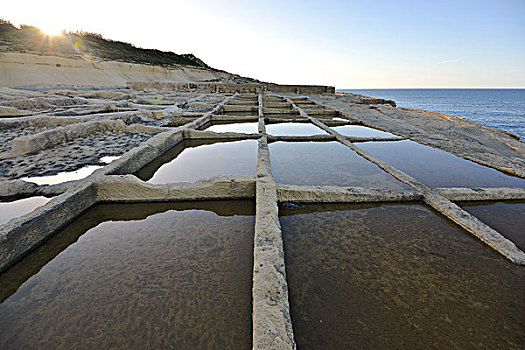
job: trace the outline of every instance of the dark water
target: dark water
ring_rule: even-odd
[[[434,187],[525,187],[525,179],[507,175],[499,171],[456,156],[447,152],[417,143],[409,140],[401,141],[379,142],[370,142],[356,143],[356,146],[366,151],[372,155],[405,172],[427,186]]]
[[[525,251],[525,202],[472,202],[458,203],[462,208],[482,221],[516,244],[517,247],[524,251]]]
[[[511,132],[520,136],[522,140],[525,139],[525,89],[374,89],[366,90],[339,90],[380,98],[393,99],[399,107],[403,107],[428,110],[465,117],[474,121]]]
[[[257,162],[257,140],[249,140],[226,142],[221,142],[205,140],[184,140],[158,158],[134,174],[145,181],[155,184],[182,182],[193,182],[219,175],[255,175]]]
[[[280,219],[284,235],[286,267],[295,339],[299,349],[517,349],[525,345],[525,267],[515,265],[437,216],[432,211],[421,205],[347,205],[303,205],[298,210],[280,207]]]
[[[266,128],[267,134],[275,136],[308,136],[315,135],[328,134],[326,132],[315,125],[311,123],[297,123],[292,122],[288,123],[266,124]]]
[[[12,219],[29,213],[35,209],[47,203],[50,199],[45,197],[39,196],[35,196],[37,197],[32,197],[9,202],[0,202],[0,225],[6,223]]]
[[[269,144],[272,172],[276,182],[281,184],[310,185],[351,186],[395,189],[407,189],[408,187],[372,163],[359,156],[350,149],[337,142],[275,142]]]
[[[147,349],[247,349],[251,348],[251,297],[254,208],[254,201],[218,201],[216,202],[120,204],[99,205],[87,212],[19,263],[0,275],[1,296],[0,313],[0,349],[106,349],[110,348]]]

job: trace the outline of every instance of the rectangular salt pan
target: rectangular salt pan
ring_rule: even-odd
[[[142,169],[138,171],[135,175],[145,181],[155,184],[182,182],[193,182],[219,175],[250,175],[255,176],[256,172],[257,158],[257,140],[242,140],[244,141],[223,142],[189,141],[184,141]]]
[[[525,308],[523,267],[512,264],[498,254],[436,216],[431,210],[419,205],[394,205],[388,206],[366,205],[293,205],[280,209],[280,220],[284,237],[286,269],[295,340],[299,349],[407,349],[452,348],[469,349],[476,343],[476,348],[499,349],[513,348],[524,339],[523,312]]]
[[[326,134],[326,132],[318,127],[310,123],[296,123],[293,122],[289,123],[267,124],[266,127],[267,134],[275,136],[308,136],[315,135]]]
[[[357,125],[346,125],[344,126],[333,127],[331,128],[344,136],[355,137],[373,137],[380,138],[395,137],[397,136],[390,133],[375,129],[363,126]]]
[[[203,130],[208,131],[219,133],[235,132],[236,133],[244,133],[249,134],[258,133],[258,123],[254,122],[248,122],[244,123],[228,123],[214,124]]]
[[[228,349],[251,349],[251,303],[253,227],[253,202],[244,201],[184,204],[183,203],[102,205],[87,212],[41,247],[0,276],[2,296],[0,307],[0,349],[56,348],[111,348],[192,349],[205,348]]]
[[[407,189],[408,187],[391,176],[372,163],[361,157],[348,148],[337,142],[277,142],[269,144],[272,172],[277,183],[300,185],[321,185],[367,187],[397,189]]]

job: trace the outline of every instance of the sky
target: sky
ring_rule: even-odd
[[[16,25],[27,24],[53,31],[61,29],[95,32],[107,38],[129,42],[137,46],[181,53],[192,53],[212,67],[265,81],[286,84],[314,84],[333,85],[340,89],[377,88],[525,88],[525,0],[468,0],[416,1],[404,0],[344,1],[210,0],[178,1],[92,0],[84,2],[67,0],[0,0],[0,17]]]

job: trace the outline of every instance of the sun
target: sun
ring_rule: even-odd
[[[50,23],[51,24],[41,25],[40,24],[39,28],[42,32],[48,36],[55,36],[62,35],[64,29],[57,25]]]

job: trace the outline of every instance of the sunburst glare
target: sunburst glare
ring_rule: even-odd
[[[64,31],[65,30],[58,25],[53,23],[49,23],[47,24],[42,24],[37,26],[43,33],[49,36],[55,36],[62,35]]]

